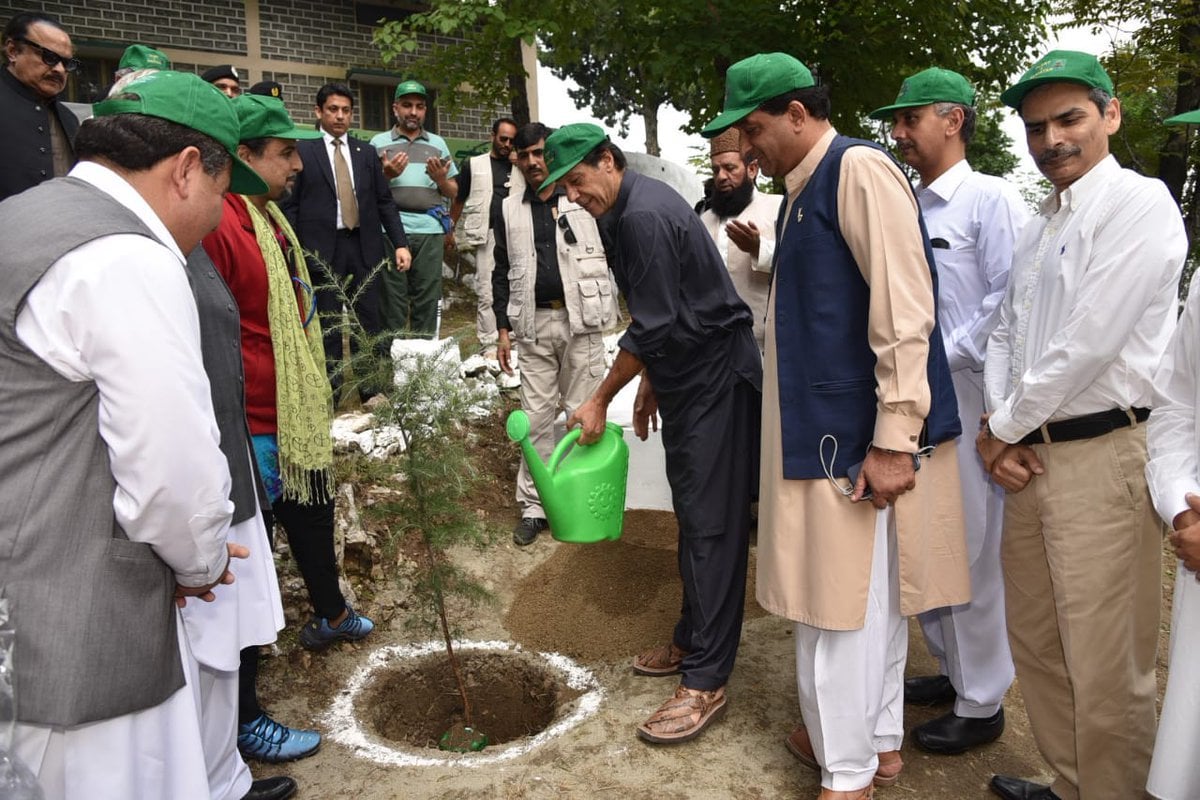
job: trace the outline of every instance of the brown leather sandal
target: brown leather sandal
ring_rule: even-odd
[[[709,724],[722,716],[726,707],[725,687],[710,691],[690,689],[681,685],[676,688],[672,697],[661,705],[637,730],[638,735],[647,741],[663,744],[686,742],[698,736]]]
[[[820,766],[815,757],[810,737],[805,726],[801,723],[785,738],[785,746],[805,767],[820,771]],[[891,786],[896,783],[903,768],[903,762],[899,751],[887,751],[878,754],[879,763],[871,784],[881,787]]]
[[[670,642],[650,649],[634,657],[632,663],[633,672],[646,676],[657,677],[673,675],[679,673],[682,661],[690,654]]]

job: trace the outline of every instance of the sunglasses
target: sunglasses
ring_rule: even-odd
[[[577,244],[577,238],[571,227],[567,216],[564,214],[559,216],[557,225],[563,232],[564,238],[567,244],[572,245]]]
[[[80,60],[72,57],[68,58],[62,56],[51,50],[24,37],[13,37],[13,41],[19,42],[36,50],[40,55],[42,62],[48,67],[52,68],[58,66],[61,62],[66,72],[75,72],[80,68],[81,64]]]

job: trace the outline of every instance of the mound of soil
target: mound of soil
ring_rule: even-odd
[[[677,621],[682,599],[676,556],[677,525],[674,513],[661,511],[627,510],[621,540],[582,545],[556,544],[554,553],[518,583],[504,624],[514,640],[529,649],[558,652],[586,663],[618,661],[668,639]],[[753,596],[755,573],[752,558],[747,581],[746,619],[764,615]]]

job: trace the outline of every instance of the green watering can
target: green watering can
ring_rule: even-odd
[[[587,543],[618,539],[621,535],[629,461],[629,451],[620,426],[609,422],[603,435],[595,444],[576,446],[582,430],[575,427],[558,443],[547,464],[543,464],[529,437],[530,423],[525,411],[515,410],[509,416],[506,423],[507,437],[521,445],[531,475],[541,500],[553,538],[564,542]]]

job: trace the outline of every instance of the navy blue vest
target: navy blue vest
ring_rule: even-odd
[[[812,479],[825,477],[821,459],[821,440],[827,433],[837,438],[837,455],[830,472],[836,477],[845,477],[848,467],[863,460],[874,431],[877,408],[875,369],[876,359],[867,338],[870,291],[840,231],[837,198],[842,156],[850,146],[868,146],[883,151],[877,144],[838,135],[790,210],[791,215],[777,249],[774,274],[776,348],[777,352],[784,477],[788,479]],[[927,370],[932,402],[919,445],[935,445],[961,435],[955,395],[935,313]],[[937,273],[924,222],[918,213],[926,260],[933,280],[933,297],[937,298]],[[824,452],[826,464],[831,463],[834,448],[827,441]]]

